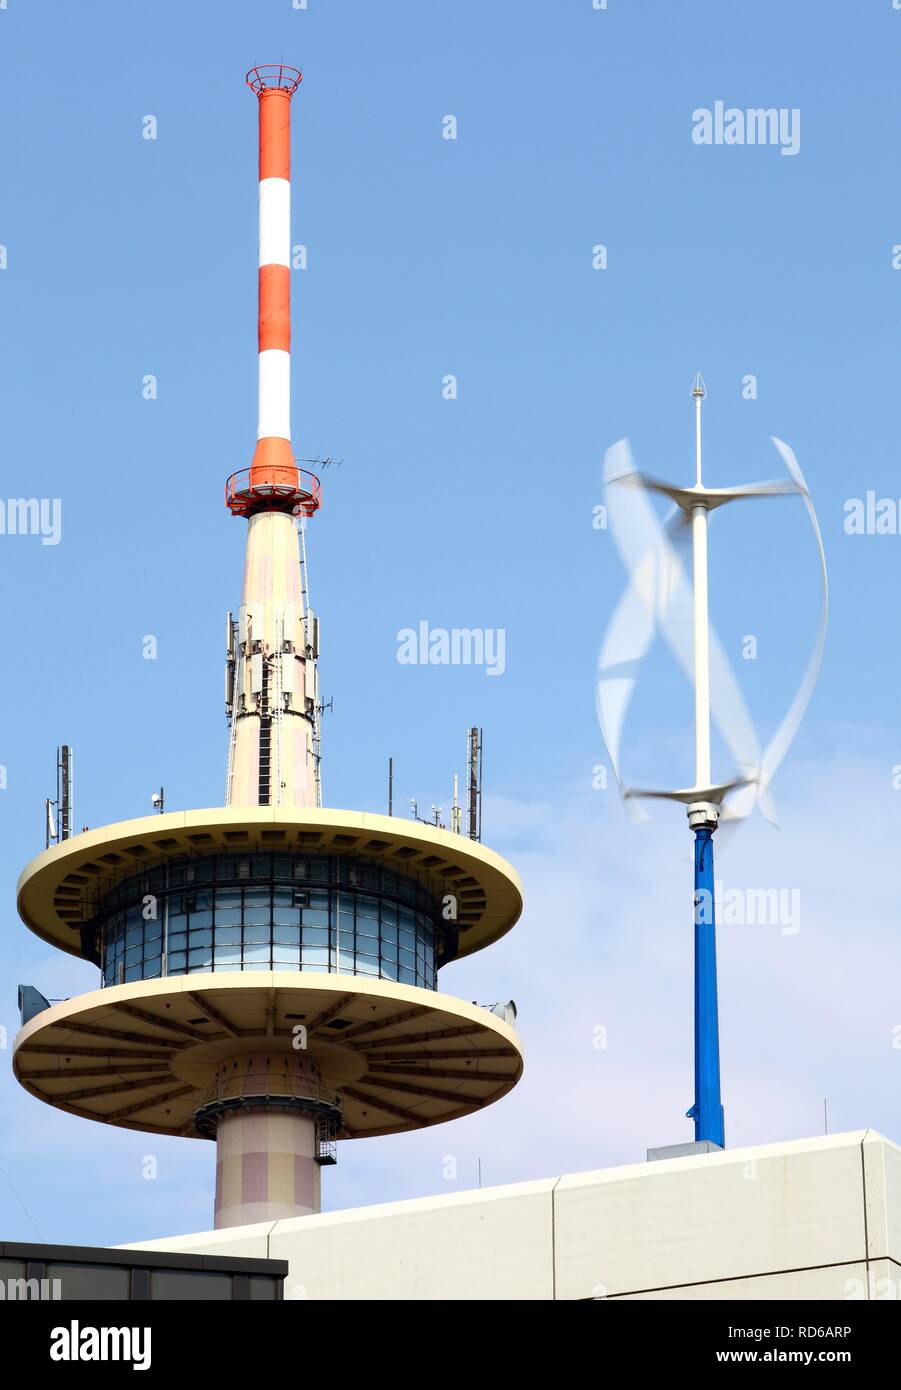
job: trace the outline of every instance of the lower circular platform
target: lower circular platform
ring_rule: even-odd
[[[306,1029],[307,1051],[326,1084],[339,1097],[344,1119],[338,1138],[356,1138],[401,1132],[459,1118],[498,1100],[517,1083],[523,1069],[517,1033],[489,1010],[433,991],[357,976],[303,971],[198,973],[109,987],[53,1005],[26,1024],[16,1038],[13,1065],[19,1081],[37,1098],[77,1115],[136,1130],[199,1137],[193,1114],[202,1105],[221,1061],[243,1053],[293,1051],[299,1027]]]

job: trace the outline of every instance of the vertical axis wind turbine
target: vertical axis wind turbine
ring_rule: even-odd
[[[605,470],[611,529],[630,576],[630,583],[611,619],[598,662],[598,714],[613,770],[624,799],[664,798],[685,804],[694,842],[694,1101],[687,1115],[694,1121],[695,1141],[725,1147],[725,1127],[721,1093],[717,982],[713,837],[722,816],[733,820],[747,815],[758,801],[766,818],[776,822],[768,785],[795,734],[813,689],[822,654],[828,615],[828,592],[822,540],[809,492],[792,450],[779,439],[772,439],[789,472],[789,478],[717,489],[707,488],[702,477],[702,406],[707,390],[699,371],[690,391],[695,404],[695,482],[690,488],[664,481],[634,469],[625,439],[607,451]],[[766,749],[761,752],[748,710],[723,650],[709,624],[708,531],[710,511],[737,499],[800,495],[809,513],[819,552],[823,596],[815,649],[785,716]],[[694,686],[695,775],[692,787],[664,790],[626,786],[620,771],[620,740],[639,665],[659,630]],[[711,720],[713,716],[736,763],[732,779],[714,784],[711,763]],[[662,526],[642,493],[660,493],[676,505]],[[677,608],[691,612],[691,640],[675,616]],[[690,537],[691,582],[679,552]],[[718,699],[712,702],[712,668]],[[633,485],[623,492],[617,485]]]

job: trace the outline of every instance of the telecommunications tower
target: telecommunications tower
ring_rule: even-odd
[[[437,992],[437,970],[494,942],[517,922],[522,906],[520,881],[511,867],[474,835],[472,786],[469,834],[455,832],[393,816],[321,808],[319,767],[319,621],[306,605],[298,530],[322,503],[319,480],[296,466],[290,428],[290,113],[301,72],[274,64],[248,73],[259,114],[259,411],[257,441],[250,468],[228,477],[226,507],[247,524],[242,601],[226,628],[226,706],[229,722],[225,807],[193,811],[161,813],[59,838],[22,871],[17,908],[26,925],[47,942],[98,966],[101,988],[50,1006],[31,986],[22,986],[23,1025],[16,1039],[14,1065],[19,1080],[34,1096],[73,1114],[136,1130],[214,1140],[217,1147],[215,1225],[222,1228],[318,1211],[321,1166],[335,1161],[336,1140],[402,1132],[471,1114],[507,1094],[522,1073],[521,1048],[510,1006],[480,1007]]]

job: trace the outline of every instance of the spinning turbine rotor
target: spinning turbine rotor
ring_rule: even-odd
[[[791,447],[772,438],[789,474],[786,478],[719,489],[707,488],[701,477],[701,407],[707,390],[699,372],[691,389],[695,405],[695,483],[691,486],[669,483],[635,469],[627,439],[608,449],[604,466],[605,498],[611,531],[630,580],[610,620],[598,659],[597,711],[613,773],[632,820],[647,818],[640,801],[657,798],[684,803],[695,838],[695,1101],[687,1115],[695,1121],[695,1139],[724,1147],[724,1120],[720,1094],[712,837],[721,820],[736,821],[750,814],[757,803],[766,819],[777,822],[769,785],[795,735],[811,695],[821,661],[828,617],[828,586],[822,537],[807,485]],[[708,618],[708,522],[710,512],[734,500],[800,496],[809,515],[819,554],[822,595],[816,638],[807,667],[777,730],[763,750],[727,656]],[[621,770],[622,735],[640,664],[657,635],[662,636],[694,687],[695,775],[692,787],[664,789],[630,786]],[[735,765],[728,780],[713,782],[711,767],[711,719],[715,722]],[[648,498],[651,493],[663,495],[675,505],[662,523]]]

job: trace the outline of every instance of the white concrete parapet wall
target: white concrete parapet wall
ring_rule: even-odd
[[[870,1130],[840,1135],[646,1163],[538,1181],[150,1241],[122,1247],[287,1259],[291,1265],[284,1292],[287,1299],[520,1300],[613,1298],[718,1299],[897,1299],[901,1294],[901,1148]]]

